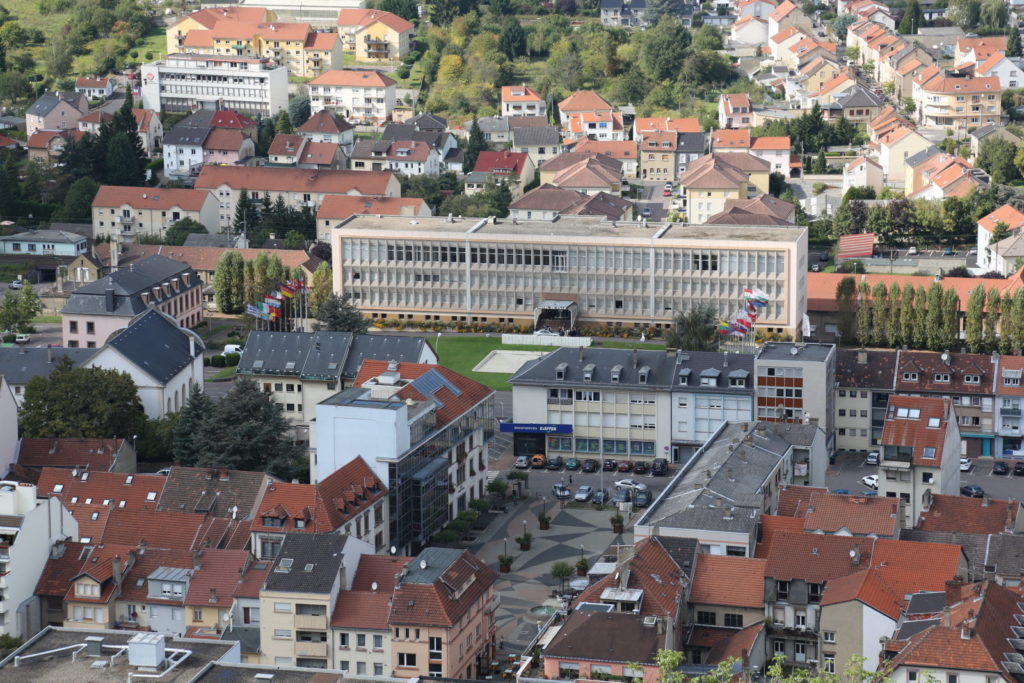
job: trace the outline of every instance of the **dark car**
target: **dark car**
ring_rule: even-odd
[[[1007,475],[1009,472],[1009,467],[1007,463],[1003,461],[996,461],[993,466],[992,473],[994,475]]]
[[[631,472],[633,468],[633,463],[628,460],[624,460],[619,462],[617,468],[619,472]]]
[[[609,498],[607,490],[602,489],[594,492],[591,502],[595,505],[603,505],[607,503]]]
[[[554,471],[561,470],[564,465],[563,457],[559,456],[552,456],[547,459],[546,469]]]
[[[964,496],[977,498],[981,498],[985,495],[984,491],[980,486],[974,485],[965,485],[960,487],[960,494]]]
[[[590,473],[597,472],[600,467],[600,465],[598,461],[594,459],[585,459],[582,464],[581,472]]]
[[[668,472],[668,461],[664,458],[656,458],[652,463],[651,470],[651,474],[655,476],[665,476]]]
[[[612,502],[616,504],[628,502],[632,501],[632,490],[627,488],[617,488],[612,498]]]
[[[650,491],[641,489],[635,492],[634,502],[634,506],[638,508],[642,508],[646,507],[650,504],[652,496]]]
[[[571,498],[573,495],[572,491],[567,487],[563,485],[559,484],[552,485],[552,492],[555,498],[562,500]]]
[[[640,462],[635,463],[633,472],[638,475],[647,474],[650,470],[649,465],[645,462],[640,461]]]
[[[578,459],[574,458],[569,458],[565,464],[565,469],[568,471],[574,471],[580,469],[580,463]]]
[[[616,460],[612,459],[604,459],[602,468],[604,472],[613,472],[617,470],[618,464]]]
[[[1014,466],[1013,471],[1014,476],[1024,476],[1024,462],[1017,462]]]

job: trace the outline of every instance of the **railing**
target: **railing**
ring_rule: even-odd
[[[327,642],[318,642],[296,641],[294,648],[296,656],[327,657]]]
[[[542,346],[555,346],[576,348],[581,347],[590,347],[593,340],[589,337],[577,337],[544,335],[502,334],[502,344],[512,344]]]
[[[1004,407],[1000,409],[1000,415],[1010,417],[1020,417],[1023,411],[1019,408],[1010,408]]]
[[[296,614],[294,617],[294,624],[296,629],[301,630],[310,629],[323,630],[327,630],[327,619],[326,615],[304,615]]]

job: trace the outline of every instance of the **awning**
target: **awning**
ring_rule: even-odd
[[[863,233],[859,234],[842,235],[839,239],[837,253],[837,259],[841,259],[872,257],[874,251],[875,241],[876,237],[875,233]]]

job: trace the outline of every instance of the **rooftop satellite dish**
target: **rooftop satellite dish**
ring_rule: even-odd
[[[390,554],[394,555],[395,554],[397,553],[397,549],[396,547],[392,545],[390,548]]]
[[[425,560],[421,560],[419,564],[420,568],[424,570],[427,568],[427,563]]]
[[[851,559],[855,558],[856,554],[856,551],[852,549],[849,551],[849,555]]]
[[[372,591],[376,592],[378,590],[378,586],[377,582],[373,582],[371,586]]]

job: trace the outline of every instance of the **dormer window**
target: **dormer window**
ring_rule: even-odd
[[[611,382],[617,384],[620,382],[622,367],[621,365],[615,365],[611,370]]]
[[[564,381],[566,376],[567,364],[565,363],[560,363],[555,370],[555,376],[556,380],[560,381]]]
[[[587,364],[583,370],[583,382],[591,382],[593,379],[593,375],[595,368],[595,364]]]
[[[746,387],[746,378],[738,378],[734,377],[730,379],[730,387],[738,388],[742,388]]]
[[[638,375],[638,380],[639,384],[646,385],[648,381],[650,369],[647,365],[640,368]]]
[[[1020,386],[1020,381],[1022,373],[1021,369],[1007,369],[1003,371],[1003,386],[1016,387]]]
[[[980,384],[980,375],[965,375],[963,380],[965,384]]]
[[[295,525],[297,529],[302,529],[306,528],[306,520],[302,519],[298,519],[295,521]]]
[[[679,371],[678,376],[678,383],[682,386],[687,386],[689,378],[691,371],[689,368],[684,368]]]
[[[279,518],[275,517],[266,516],[262,518],[262,524],[266,527],[270,527],[279,528],[283,526],[283,520]]]
[[[918,373],[914,372],[904,372],[902,375],[902,379],[905,381],[914,382],[918,381]]]
[[[946,373],[936,373],[934,376],[934,381],[941,383],[950,383],[950,374]]]

